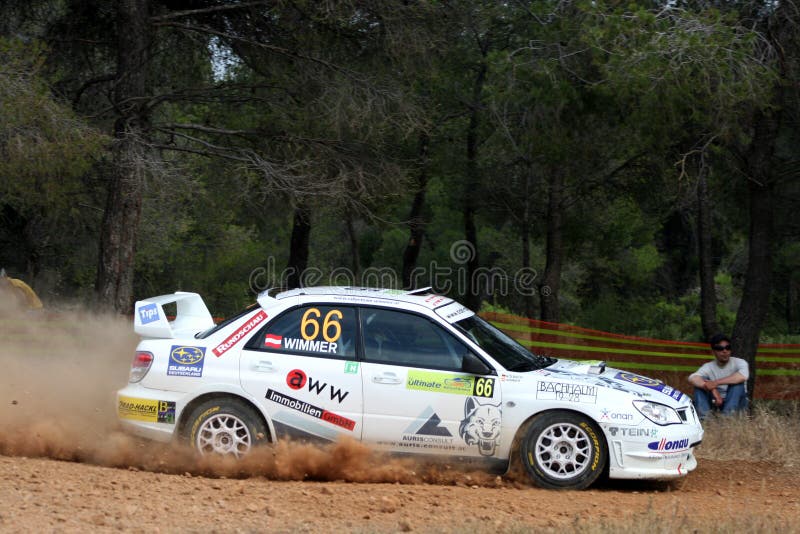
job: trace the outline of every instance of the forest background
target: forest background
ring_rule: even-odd
[[[0,266],[33,286],[46,303],[90,303],[97,308],[129,314],[135,299],[181,290],[201,292],[215,316],[229,315],[253,301],[256,291],[272,286],[332,283],[405,287],[430,285],[469,306],[632,335],[699,341],[718,331],[732,332],[737,353],[753,363],[758,342],[800,342],[800,83],[800,7],[789,1],[633,1],[240,0],[7,0],[0,4]]]

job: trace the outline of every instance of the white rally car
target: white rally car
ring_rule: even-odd
[[[202,453],[242,456],[255,446],[287,437],[333,442],[342,435],[358,439],[379,450],[486,460],[495,467],[508,468],[516,453],[535,483],[548,488],[586,488],[605,472],[611,478],[671,479],[685,475],[697,466],[693,451],[704,434],[688,396],[659,381],[605,366],[602,362],[583,363],[535,355],[460,304],[426,289],[414,291],[333,287],[319,287],[260,294],[255,305],[216,326],[200,295],[181,292],[136,302],[135,331],[142,336],[132,364],[129,384],[118,392],[118,415],[124,427],[141,436],[163,441],[182,438]]]

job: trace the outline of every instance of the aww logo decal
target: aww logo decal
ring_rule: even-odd
[[[295,369],[287,373],[286,382],[289,387],[295,390],[301,390],[308,384],[308,391],[320,396],[327,387],[330,393],[330,400],[337,400],[340,404],[349,394],[348,390],[343,392],[340,388],[336,388],[332,385],[328,386],[327,382],[321,382],[307,376],[305,372],[299,369]]]

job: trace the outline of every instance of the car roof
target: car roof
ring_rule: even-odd
[[[362,302],[366,299],[373,301],[393,301],[420,305],[432,309],[454,302],[450,298],[434,293],[430,287],[410,290],[402,290],[387,288],[374,288],[343,286],[316,286],[280,291],[273,289],[262,292],[257,299],[263,308],[287,298],[307,296],[316,297],[325,300],[351,301],[355,303]]]

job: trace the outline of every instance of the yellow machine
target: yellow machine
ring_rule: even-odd
[[[0,299],[5,300],[15,299],[19,306],[32,310],[42,309],[43,305],[40,299],[31,287],[23,281],[18,279],[7,276],[5,270],[0,269]]]

